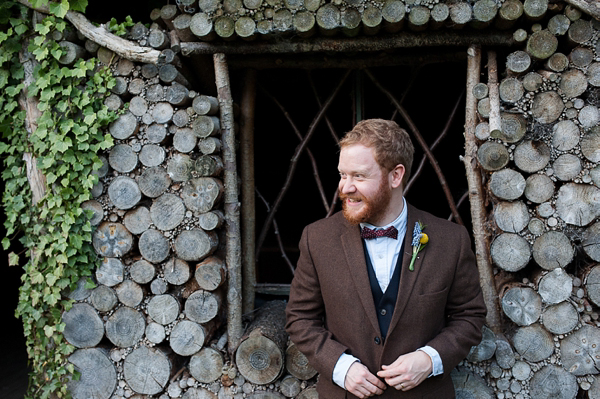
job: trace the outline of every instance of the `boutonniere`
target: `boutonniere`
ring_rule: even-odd
[[[412,256],[409,267],[409,271],[414,271],[414,263],[416,259],[418,254],[425,246],[429,240],[428,235],[422,231],[425,227],[420,221],[415,223],[415,226],[413,231],[412,248]]]

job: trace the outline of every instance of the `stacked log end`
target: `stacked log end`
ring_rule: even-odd
[[[499,97],[501,129],[491,130],[495,122],[489,112],[492,105],[485,82],[475,86],[473,93],[479,102],[480,125],[475,132],[479,141],[478,162],[485,176],[484,184],[490,196],[489,229],[491,240],[490,250],[499,286],[500,302],[505,318],[504,335],[487,330],[481,343],[473,349],[462,367],[483,378],[495,390],[494,397],[544,398],[572,398],[584,396],[598,397],[594,387],[599,373],[600,357],[597,352],[600,329],[600,313],[597,290],[600,272],[597,253],[600,209],[600,181],[597,174],[600,158],[598,94],[598,40],[600,24],[568,7],[547,19],[539,19],[535,29],[527,33],[521,49],[512,49],[500,67]],[[527,1],[525,13],[533,13],[535,1]]]
[[[180,397],[186,399],[248,396],[257,397],[314,397],[315,374],[300,353],[289,354],[296,362],[285,368],[285,355],[288,339],[283,327],[283,303],[278,303],[279,317],[265,334],[274,339],[281,357],[275,377],[267,382],[243,374],[225,346],[227,268],[223,251],[224,243],[219,241],[224,221],[222,206],[223,191],[219,109],[218,98],[192,90],[189,76],[172,50],[175,37],[162,27],[172,25],[179,35],[187,30],[181,7],[169,6],[160,11],[160,21],[148,28],[138,23],[128,34],[137,41],[163,50],[163,59],[159,65],[134,63],[90,42],[79,47],[93,50],[105,67],[110,68],[117,82],[105,105],[121,114],[106,130],[114,137],[115,145],[99,155],[104,165],[95,173],[99,179],[92,192],[94,198],[83,204],[94,227],[93,246],[101,261],[91,278],[96,287],[89,289],[88,278],[82,278],[75,290],[67,295],[77,302],[63,315],[65,339],[77,348],[69,360],[81,374],[81,379],[71,381],[69,388],[74,398],[123,398],[149,396],[162,399]]]

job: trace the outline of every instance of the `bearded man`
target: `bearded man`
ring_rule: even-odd
[[[383,398],[454,398],[454,389],[449,375],[452,370],[480,340],[486,311],[479,283],[478,273],[468,234],[465,228],[417,209],[405,202],[403,188],[410,174],[414,149],[408,134],[393,121],[374,119],[360,122],[341,141],[338,169],[340,174],[339,192],[344,210],[305,227],[299,246],[300,254],[287,308],[287,330],[292,340],[320,374],[317,389],[321,399],[362,398],[379,395]]]

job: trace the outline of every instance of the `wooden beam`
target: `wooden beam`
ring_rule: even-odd
[[[329,52],[333,53],[348,52],[369,52],[387,50],[398,48],[429,47],[445,46],[464,47],[474,44],[489,46],[511,46],[516,44],[511,33],[492,31],[485,35],[480,32],[445,32],[429,32],[425,34],[406,32],[384,36],[374,36],[350,38],[332,38],[322,37],[310,40],[284,41],[274,43],[268,42],[250,42],[234,41],[225,43],[191,42],[181,43],[181,50],[184,55],[221,53],[228,54],[270,54]]]

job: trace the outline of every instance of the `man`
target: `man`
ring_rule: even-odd
[[[320,374],[317,390],[321,399],[380,396],[384,398],[454,398],[454,389],[449,375],[452,370],[480,340],[486,311],[482,296],[474,257],[466,229],[408,205],[403,196],[403,188],[410,173],[414,149],[406,132],[394,122],[375,119],[360,122],[342,139],[338,166],[340,174],[339,192],[343,211],[305,227],[300,243],[300,254],[287,308],[287,330],[292,340]],[[419,231],[413,232],[417,223],[430,240],[422,239]]]

